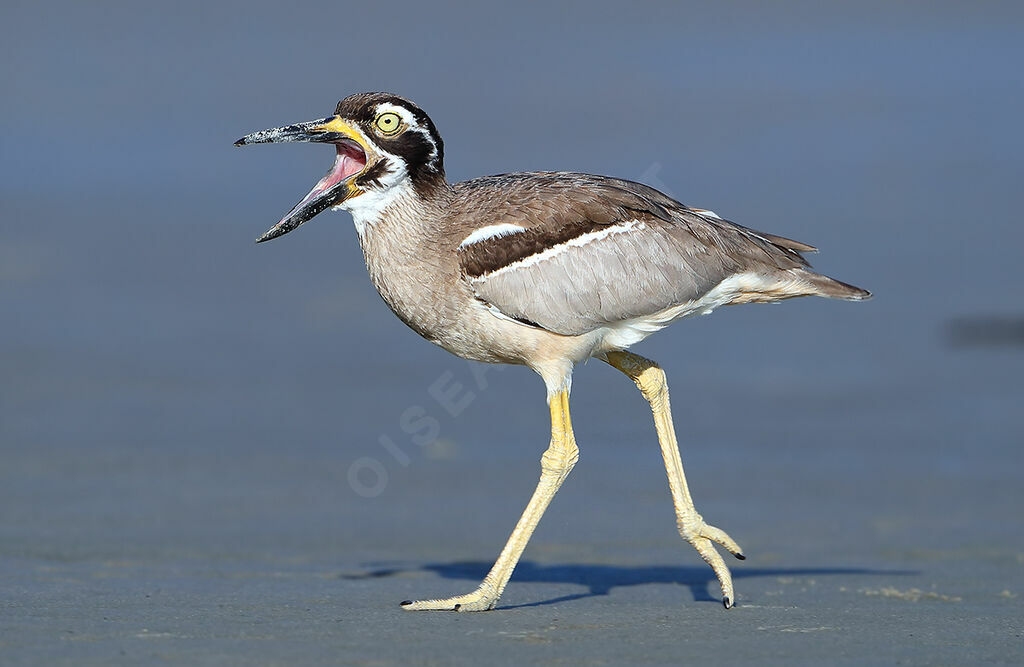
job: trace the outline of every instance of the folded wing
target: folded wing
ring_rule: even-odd
[[[748,295],[742,302],[772,300],[817,293],[803,275],[816,276],[799,253],[814,250],[811,246],[749,229],[721,219],[711,212],[691,209],[646,186],[616,179],[576,174],[516,174],[469,181],[460,186],[479,190],[501,185],[503,197],[482,213],[489,225],[471,230],[458,250],[463,275],[480,301],[507,317],[565,335],[578,335],[602,326],[656,314],[681,304],[697,301],[729,277],[742,273],[756,276],[755,284],[764,286],[766,296]]]

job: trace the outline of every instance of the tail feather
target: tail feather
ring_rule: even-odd
[[[755,233],[777,246],[800,253],[815,253],[819,250],[814,246],[798,241],[777,235],[756,231]]]
[[[808,270],[798,270],[800,278],[814,288],[815,295],[830,298],[857,301],[869,299],[872,295],[869,291]]]

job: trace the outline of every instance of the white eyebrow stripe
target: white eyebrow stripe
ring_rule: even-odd
[[[460,243],[459,249],[488,239],[501,237],[521,232],[526,231],[525,227],[509,223],[501,223],[480,228],[474,231],[470,234]]]
[[[400,116],[405,124],[411,128],[418,128],[419,125],[414,116],[409,110],[403,107],[389,103],[381,103],[376,106],[376,112],[378,116],[386,112],[390,112],[395,113]]]

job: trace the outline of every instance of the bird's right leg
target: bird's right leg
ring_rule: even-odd
[[[578,450],[573,434],[568,404],[569,388],[563,388],[548,397],[551,416],[551,439],[549,447],[542,456],[540,480],[532,497],[497,560],[479,587],[469,594],[449,598],[402,602],[402,608],[408,610],[486,611],[492,609],[499,599],[544,511],[578,459]]]
[[[712,543],[719,544],[739,559],[745,559],[738,544],[722,530],[707,524],[696,510],[687,486],[671,416],[668,388],[664,372],[655,362],[626,351],[606,352],[605,361],[631,378],[636,384],[652,409],[657,433],[667,471],[680,534],[693,546],[714,571],[721,585],[724,606],[729,609],[735,601],[731,573]]]

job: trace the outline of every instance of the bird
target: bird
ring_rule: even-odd
[[[445,175],[444,144],[432,119],[415,103],[394,93],[358,93],[342,99],[330,117],[249,133],[234,145],[293,142],[327,143],[335,147],[335,161],[326,174],[282,219],[256,240],[260,244],[288,233],[327,209],[350,212],[371,282],[393,312],[420,336],[456,355],[473,361],[527,366],[541,376],[552,421],[549,445],[541,456],[541,475],[533,494],[491,570],[475,590],[458,596],[402,602],[404,610],[487,611],[495,607],[544,511],[577,462],[579,453],[570,420],[569,399],[574,366],[594,357],[631,378],[649,404],[667,472],[678,531],[712,569],[720,586],[724,608],[730,609],[736,601],[731,573],[717,547],[741,560],[746,558],[737,542],[724,531],[705,521],[694,505],[684,473],[672,419],[666,374],[657,363],[629,351],[630,347],[677,320],[736,304],[775,302],[795,297],[815,296],[856,301],[870,298],[870,292],[815,272],[802,254],[817,251],[813,246],[736,224],[707,209],[689,207],[649,186],[613,177],[567,172],[506,173],[450,184]]]

